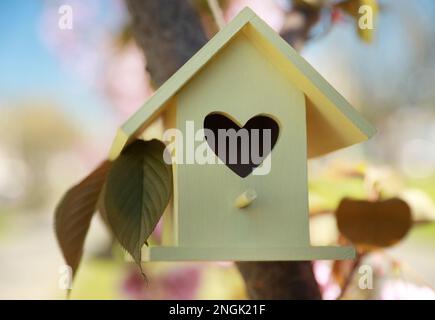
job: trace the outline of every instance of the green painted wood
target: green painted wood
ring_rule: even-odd
[[[309,246],[308,201],[307,181],[305,101],[303,93],[294,87],[261,53],[248,39],[244,34],[240,33],[230,42],[228,47],[220,52],[209,65],[192,79],[177,96],[178,105],[177,127],[183,131],[183,135],[187,138],[186,121],[193,121],[196,129],[202,128],[204,118],[211,112],[223,112],[242,125],[255,115],[265,114],[277,120],[280,125],[280,134],[277,142],[271,153],[271,172],[266,175],[250,175],[245,178],[241,178],[224,165],[210,164],[201,165],[195,164],[177,165],[177,185],[178,201],[177,210],[179,234],[178,245],[191,247],[200,246],[220,247],[243,246],[256,246],[259,253],[263,248],[289,246]],[[249,206],[240,210],[235,205],[236,198],[248,189],[254,189],[259,197]],[[204,142],[198,141],[196,147]]]
[[[359,115],[342,96],[278,35],[247,7],[164,84],[119,130],[111,148],[109,159],[116,159],[126,145],[138,137],[147,126],[160,115],[170,113],[173,127],[186,131],[186,121],[193,120],[197,129],[201,128],[205,116],[212,112],[222,112],[243,126],[254,115],[265,114],[274,118],[280,124],[280,135],[271,156],[272,168],[270,173],[264,176],[252,175],[242,179],[224,165],[174,164],[174,183],[173,212],[165,212],[164,246],[145,249],[147,259],[172,261],[185,260],[237,260],[241,261],[339,259],[354,258],[354,248],[326,247],[311,247],[309,236],[307,184],[307,157],[313,157],[366,140],[375,133],[374,128]],[[258,197],[244,208],[238,208],[235,204],[236,199],[246,190],[254,190]]]
[[[344,260],[355,259],[355,251],[353,247],[272,247],[259,250],[255,247],[216,247],[212,248],[208,247],[164,247],[152,247],[144,249],[142,255],[144,261],[299,261],[322,260],[333,260],[337,259]]]
[[[149,121],[162,112],[163,108],[170,107],[167,103],[193,76],[207,65],[220,50],[225,47],[234,36],[242,31],[250,34],[250,40],[262,48],[266,58],[279,64],[281,73],[285,73],[292,78],[294,82],[312,103],[317,112],[307,113],[309,117],[313,116],[313,126],[323,128],[319,131],[311,130],[309,137],[309,156],[316,156],[366,140],[375,133],[375,129],[363,118],[352,107],[322,76],[297,53],[249,8],[245,8],[240,14],[215,36],[165,83],[159,89],[142,107],[125,122],[119,130],[110,151],[109,158],[113,160],[121,153],[122,149],[142,131]],[[306,119],[310,125],[311,118]],[[324,139],[329,136],[329,140]]]

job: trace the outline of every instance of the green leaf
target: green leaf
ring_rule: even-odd
[[[127,147],[124,151],[114,162],[107,179],[105,193],[105,208],[108,222],[117,239],[121,244],[131,255],[139,266],[141,261],[141,248],[151,234],[162,215],[169,201],[172,191],[172,167],[164,162],[163,157],[165,146],[162,142],[155,140],[148,141],[138,140]]]
[[[107,174],[112,164],[110,161],[103,161],[97,168],[78,184],[73,187],[65,194],[55,210],[55,230],[56,236],[66,262],[72,269],[74,275],[76,272],[82,256],[84,243],[90,224],[93,214],[96,210],[96,207],[99,195],[106,179]]]

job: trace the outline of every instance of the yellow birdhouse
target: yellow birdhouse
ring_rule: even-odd
[[[232,260],[241,261],[347,259],[354,258],[353,247],[315,247],[310,245],[308,207],[307,159],[364,141],[376,132],[339,93],[326,81],[287,43],[251,10],[247,7],[183,66],[119,129],[110,154],[112,160],[117,158],[126,146],[140,136],[144,129],[158,117],[163,116],[167,126],[179,132],[183,143],[174,143],[173,157],[178,161],[173,163],[173,198],[164,215],[165,244],[143,248],[143,259],[158,261],[195,260]],[[236,133],[236,148],[226,148],[225,160],[218,151],[219,138],[209,139],[207,133],[219,133],[222,128]],[[243,163],[238,153],[231,163],[232,152],[238,152],[244,148],[243,135],[238,132],[247,128],[249,149],[262,148],[257,163],[249,159]],[[268,133],[270,147],[254,147],[253,134],[255,130]],[[198,153],[206,155],[205,160],[195,162]]]

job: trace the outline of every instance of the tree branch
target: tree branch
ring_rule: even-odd
[[[207,42],[207,38],[201,24],[200,19],[190,1],[168,0],[126,0],[133,22],[133,28],[136,41],[144,52],[147,62],[147,69],[153,82],[157,87],[161,85]],[[311,262],[244,262],[237,265],[246,283],[246,288],[251,299],[321,299],[320,292],[312,270]]]
[[[287,299],[285,300],[295,299],[299,300],[306,299],[320,300],[321,296],[319,288],[314,276],[311,262],[307,261],[281,261],[279,262],[238,262],[237,265],[245,281],[248,294],[251,299]]]
[[[147,69],[155,86],[159,87],[195,53],[207,42],[207,38],[203,29],[198,15],[189,1],[165,0],[126,0],[133,24],[133,33],[138,44],[143,50],[146,57],[147,65]]]
[[[288,26],[284,25],[284,27],[281,31],[281,36],[297,50],[301,49],[310,36],[310,32],[313,26],[319,21],[320,15],[320,7],[306,2],[299,1],[295,2],[291,11],[287,16],[287,22],[294,20],[299,21],[298,23],[292,23]]]

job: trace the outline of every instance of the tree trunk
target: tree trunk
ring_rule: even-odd
[[[278,262],[238,262],[237,265],[245,281],[248,295],[252,299],[321,299],[319,288],[314,276],[311,261],[305,261],[290,262],[286,261],[280,261]]]
[[[148,71],[154,84],[158,87],[162,84],[207,42],[207,38],[198,15],[190,1],[170,0],[126,0],[132,19],[135,38],[138,44],[143,50],[146,57]],[[321,295],[313,273],[311,262],[242,262],[236,263],[245,281],[248,294],[251,299],[320,299]]]
[[[128,7],[132,18],[133,26],[133,31],[136,41],[145,53],[147,64],[147,69],[155,86],[158,87],[163,84],[166,80],[197,52],[208,40],[203,30],[199,17],[191,5],[189,1],[165,0],[127,0]]]

